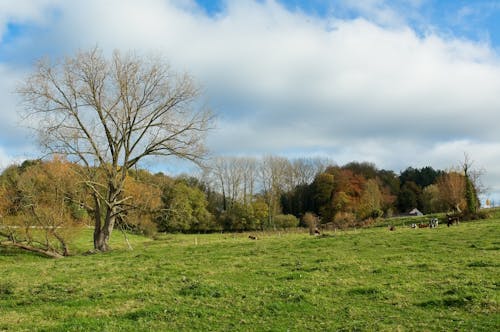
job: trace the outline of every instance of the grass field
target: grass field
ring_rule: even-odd
[[[128,250],[119,231],[113,236],[115,250],[110,253],[53,260],[15,251],[0,249],[0,331],[178,331],[187,330],[210,331],[330,331],[334,330],[357,331],[500,331],[500,220],[494,219],[438,229],[414,229],[399,227],[393,233],[382,227],[331,233],[327,236],[313,237],[301,232],[256,234],[259,240],[249,240],[247,234],[165,235],[156,241],[130,235],[133,251]],[[76,250],[82,252],[91,248],[91,233],[82,235]]]

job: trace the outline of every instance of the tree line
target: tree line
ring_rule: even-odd
[[[311,213],[318,217],[319,222],[341,228],[373,222],[379,218],[404,214],[415,208],[427,214],[441,212],[476,214],[480,204],[478,196],[482,189],[479,179],[480,173],[471,170],[471,161],[466,157],[462,165],[449,170],[437,170],[429,166],[421,168],[409,167],[398,174],[390,170],[378,169],[373,163],[363,162],[351,162],[342,166],[337,165],[327,159],[311,158],[289,159],[277,156],[267,156],[262,158],[219,157],[214,159],[206,170],[202,178],[203,187],[210,203],[210,211],[224,228],[230,230],[246,230],[282,227],[283,218],[296,218],[292,225],[304,224],[303,218],[306,213]]]
[[[479,206],[477,181],[470,177],[471,170],[436,170],[431,167],[417,168],[410,167],[398,174],[389,170],[378,169],[374,164],[365,162],[352,162],[339,167],[327,159],[313,158],[289,159],[277,156],[268,156],[261,158],[237,157],[219,157],[212,160],[198,176],[171,177],[161,173],[154,174],[144,169],[129,169],[124,179],[123,190],[117,199],[122,202],[120,212],[116,215],[115,225],[118,229],[152,235],[158,232],[192,232],[241,231],[280,229],[307,225],[306,215],[313,215],[319,223],[341,228],[370,224],[381,218],[406,213],[415,207],[425,213],[448,212],[476,212]],[[33,160],[9,167],[0,174],[0,234],[5,240],[49,252],[58,252],[63,255],[69,254],[69,242],[83,226],[95,227],[93,195],[106,195],[106,187],[90,188],[83,174],[93,173],[97,184],[107,173],[98,167],[91,169],[60,157],[48,161]]]

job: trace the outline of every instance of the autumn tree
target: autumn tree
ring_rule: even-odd
[[[455,171],[450,171],[438,177],[437,183],[439,194],[440,199],[443,203],[446,208],[453,210],[460,213],[464,210],[466,206],[465,197],[465,179],[464,175],[459,172]]]
[[[360,199],[360,203],[358,209],[358,213],[359,219],[364,220],[370,218],[375,219],[382,216],[383,212],[382,210],[383,198],[382,194],[380,190],[378,182],[372,178],[365,183],[363,192]]]
[[[334,196],[333,199],[336,212],[354,213],[359,205],[364,186],[365,186],[366,180],[363,175],[355,173],[351,169],[332,167],[328,170],[335,176]]]
[[[1,235],[10,239],[5,244],[40,253],[53,257],[65,256],[70,254],[69,244],[71,239],[86,222],[87,215],[80,204],[81,200],[79,187],[79,183],[75,182],[73,176],[78,166],[56,157],[51,162],[35,163],[23,168],[19,167],[19,171],[15,180],[10,182],[10,186],[4,182],[0,191],[0,201],[4,202],[2,208],[4,215],[1,221],[4,230]],[[11,177],[12,168],[9,172]]]
[[[141,57],[132,53],[124,54],[116,50],[110,58],[106,58],[100,49],[94,48],[53,63],[46,59],[39,61],[34,71],[18,89],[26,105],[26,121],[38,132],[40,144],[51,152],[65,155],[84,166],[81,178],[91,191],[92,201],[87,207],[94,220],[94,248],[99,251],[108,251],[109,240],[117,218],[131,198],[123,195],[126,178],[129,170],[148,157],[174,157],[199,162],[205,153],[204,137],[212,122],[211,113],[199,104],[200,90],[189,75],[175,73],[160,57]]]
[[[137,171],[130,174],[126,177],[123,192],[123,197],[131,197],[123,206],[118,220],[118,224],[121,230],[127,230],[146,235],[153,235],[157,230],[157,226],[156,221],[161,212],[162,206],[161,196],[162,192],[161,180],[159,181],[158,176],[154,176],[142,169],[142,175],[137,174]]]

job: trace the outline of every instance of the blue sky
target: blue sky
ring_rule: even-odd
[[[500,198],[500,161],[496,154],[500,149],[500,36],[500,1],[363,0],[311,1],[287,0],[229,0],[219,1],[197,0],[28,0],[20,1],[0,0],[0,168],[14,161],[39,155],[37,146],[29,131],[19,125],[20,100],[13,92],[17,83],[30,71],[35,60],[41,57],[57,58],[97,45],[109,52],[115,49],[139,51],[144,54],[161,52],[177,70],[190,72],[205,89],[204,101],[218,114],[218,128],[209,134],[208,145],[214,155],[253,155],[277,154],[289,157],[327,157],[341,164],[354,160],[374,162],[379,167],[400,171],[409,166],[447,169],[457,165],[466,151],[475,162],[475,166],[486,169],[484,183],[491,188],[491,195]],[[178,165],[167,161],[162,164],[166,171],[176,172]]]
[[[489,42],[497,48],[500,44],[500,1],[484,0],[419,0],[413,1],[409,0],[383,1],[352,1],[298,0],[279,0],[278,2],[291,11],[302,11],[311,15],[323,17],[333,16],[348,19],[363,17],[371,20],[373,12],[366,9],[376,9],[380,10],[389,9],[398,12],[412,28],[423,34],[431,27],[439,30],[444,34],[451,34],[457,37]],[[195,0],[210,16],[219,15],[223,13],[226,7],[226,0]]]

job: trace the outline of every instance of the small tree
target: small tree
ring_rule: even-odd
[[[29,76],[18,90],[25,102],[28,120],[38,133],[40,143],[50,152],[66,155],[85,166],[80,176],[91,192],[92,202],[86,206],[94,221],[94,248],[106,252],[109,248],[108,242],[118,216],[123,213],[123,207],[130,198],[123,195],[125,182],[128,171],[144,159],[152,156],[173,157],[199,162],[205,153],[204,137],[212,122],[211,112],[199,105],[200,92],[189,75],[174,73],[162,59],[156,57],[142,58],[131,53],[124,55],[116,50],[110,59],[105,58],[98,47],[86,52],[78,52],[75,56],[53,63],[46,60],[39,61],[33,74]]]
[[[468,214],[473,215],[476,213],[479,207],[479,200],[477,196],[477,190],[473,182],[471,174],[472,170],[471,170],[473,162],[469,158],[468,154],[464,154],[464,159],[461,166],[464,174],[465,180],[465,191],[466,211]]]
[[[465,179],[463,175],[456,171],[450,171],[445,173],[438,178],[437,183],[440,200],[446,209],[451,209],[459,213],[461,213],[464,208],[466,204],[464,200],[465,192]]]

